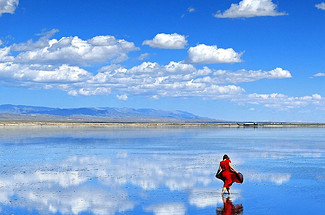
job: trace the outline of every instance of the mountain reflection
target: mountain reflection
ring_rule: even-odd
[[[224,207],[218,207],[216,210],[216,214],[219,215],[239,215],[243,214],[243,208],[242,204],[233,204],[232,201],[228,195],[228,197],[222,196],[223,206]]]

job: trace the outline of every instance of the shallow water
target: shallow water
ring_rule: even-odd
[[[324,204],[325,200],[325,128],[310,128],[270,129],[194,128],[147,129],[129,128],[20,128],[0,128],[0,202],[1,214],[174,214],[227,214],[228,210],[238,214],[325,214]],[[233,184],[231,198],[222,198],[220,194],[223,183],[214,177],[219,162],[225,152],[230,156],[233,166],[244,175],[244,184]]]

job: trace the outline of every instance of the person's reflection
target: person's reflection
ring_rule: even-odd
[[[243,208],[242,204],[238,204],[234,205],[233,204],[229,196],[227,198],[224,196],[222,196],[222,198],[224,205],[223,207],[218,207],[216,210],[216,214],[219,215],[239,215],[243,214]]]

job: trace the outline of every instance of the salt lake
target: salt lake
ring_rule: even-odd
[[[228,214],[229,210],[234,214],[325,214],[325,128],[319,128],[111,128],[81,128],[25,127],[0,127],[0,214],[152,214],[158,215],[167,214]],[[214,177],[223,154],[228,154],[234,167],[244,175],[244,184],[234,184],[231,188],[233,193],[229,196],[221,196],[222,182]]]

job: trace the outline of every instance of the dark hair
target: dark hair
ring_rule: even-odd
[[[227,154],[226,154],[223,156],[223,160],[226,160],[224,159],[229,160],[229,158]]]

